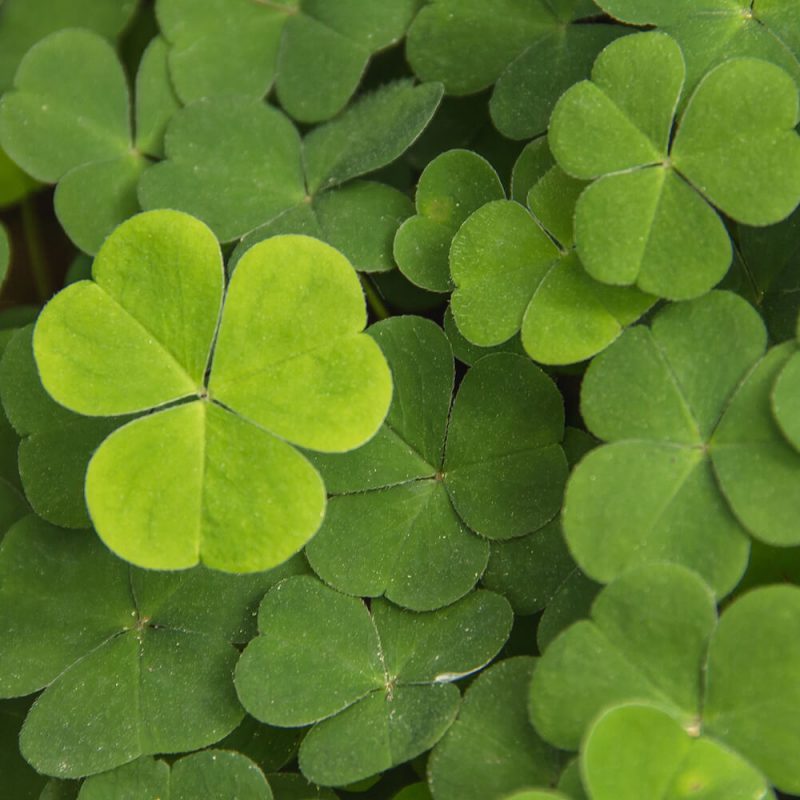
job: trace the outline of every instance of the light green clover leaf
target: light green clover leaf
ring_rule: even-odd
[[[93,280],[71,284],[45,307],[34,333],[34,352],[44,388],[61,404],[81,414],[106,417],[167,407],[117,429],[91,458],[86,479],[86,504],[97,532],[113,551],[132,563],[153,568],[180,569],[202,562],[228,571],[259,571],[280,563],[302,547],[321,524],[325,506],[324,486],[317,472],[290,443],[322,451],[343,451],[363,444],[380,427],[391,400],[391,376],[377,344],[360,333],[366,322],[364,300],[356,274],[343,256],[325,244],[302,236],[277,237],[247,253],[229,286],[222,315],[223,269],[219,246],[209,228],[181,212],[161,211],[141,214],[119,227],[104,245],[93,265]]]
[[[406,50],[410,65],[421,79],[443,81],[449,94],[464,95],[482,90],[497,82],[490,104],[493,121],[501,133],[513,139],[525,139],[545,132],[553,105],[567,88],[587,75],[598,52],[626,29],[617,26],[586,21],[600,11],[590,0],[561,0],[557,2],[505,0],[490,6],[477,0],[434,0],[422,9],[409,29]]]
[[[501,800],[509,793],[524,787],[554,783],[560,770],[561,754],[542,740],[531,726],[525,711],[525,700],[536,660],[528,657],[516,657],[494,664],[479,676],[466,692],[457,719],[433,750],[429,764],[429,783],[434,800]]]
[[[377,323],[368,330],[384,351],[394,375],[395,396],[387,418],[379,433],[364,447],[342,455],[312,457],[332,495],[324,523],[305,551],[315,571],[337,590],[360,596],[385,596],[393,602],[424,612],[451,603],[469,591],[484,571],[489,553],[487,538],[506,539],[540,529],[558,512],[567,468],[560,442],[563,435],[563,404],[553,381],[525,358],[509,354],[488,355],[466,374],[453,401],[454,364],[451,347],[439,326],[417,317],[399,317]],[[501,402],[505,411],[501,417],[495,411]]]
[[[747,563],[749,534],[769,544],[784,546],[800,543],[798,482],[800,478],[800,455],[786,442],[772,417],[769,394],[779,371],[795,347],[790,342],[766,352],[766,332],[759,316],[741,297],[715,291],[703,298],[667,307],[655,317],[651,327],[633,327],[592,363],[585,377],[580,398],[583,415],[589,429],[609,444],[590,452],[572,473],[567,490],[563,519],[565,534],[574,558],[590,577],[605,583],[633,565],[655,560],[675,561],[698,571],[722,597],[736,585]]]
[[[568,796],[560,792],[547,790],[528,789],[505,796],[502,800],[571,800]]]
[[[327,120],[341,111],[357,89],[370,58],[401,39],[418,8],[421,0],[384,0],[379,7],[368,0],[349,0],[333,4],[318,0],[275,0],[256,2],[249,0],[158,0],[157,13],[161,30],[172,45],[169,56],[170,72],[178,94],[186,104],[208,96],[243,95],[259,100],[265,96],[274,82],[278,100],[289,115],[299,121],[307,123]]]
[[[496,655],[509,636],[513,615],[505,599],[488,591],[476,591],[449,607],[422,615],[402,610],[381,599],[372,601],[370,609],[358,598],[342,595],[310,577],[295,577],[279,583],[264,598],[259,611],[259,635],[247,646],[236,669],[235,684],[241,701],[254,717],[270,724],[291,727],[318,723],[304,739],[299,752],[300,769],[308,779],[322,785],[343,785],[365,778],[411,759],[431,748],[451,724],[461,700],[453,681],[479,669]]]
[[[711,70],[698,85],[678,122],[678,132],[670,143],[674,115],[684,85],[685,69],[680,46],[666,34],[651,32],[623,38],[605,49],[594,64],[591,81],[579,82],[564,94],[553,111],[548,141],[560,166],[576,178],[594,181],[582,193],[575,208],[575,235],[578,253],[587,271],[596,279],[613,285],[635,285],[644,291],[673,300],[697,297],[716,285],[728,270],[732,253],[727,231],[709,202],[739,222],[764,226],[789,216],[800,199],[800,139],[794,130],[798,120],[798,92],[793,80],[777,66],[757,59],[732,59]]]
[[[735,752],[709,738],[690,736],[672,716],[655,707],[646,705],[623,705],[604,712],[588,731],[581,758],[584,780],[592,800],[638,800],[645,797],[655,800],[678,800],[693,795],[709,800],[774,800],[774,795],[763,775]]]
[[[81,786],[77,800],[148,800],[155,798],[166,800],[227,800],[234,797],[238,800],[274,800],[270,785],[259,767],[242,754],[220,749],[211,749],[185,756],[177,760],[170,766],[164,761],[146,757],[117,768],[112,771],[88,778]]]
[[[533,359],[546,364],[566,364],[582,361],[608,346],[655,301],[635,288],[607,286],[588,276],[574,251],[572,223],[575,202],[583,186],[554,165],[543,140],[538,140],[535,151],[529,148],[525,167],[518,171],[517,181],[532,184],[526,196],[530,211],[518,202],[503,200],[488,203],[473,213],[461,226],[450,245],[450,268],[455,286],[451,307],[456,326],[466,339],[480,347],[498,345],[520,331],[523,348]]]
[[[0,696],[20,696],[44,689],[30,710],[19,741],[23,755],[39,772],[60,777],[78,777],[111,769],[143,755],[187,751],[213,744],[234,729],[244,717],[229,679],[238,654],[233,644],[246,642],[253,632],[253,611],[262,594],[277,581],[304,568],[297,560],[274,572],[232,577],[201,568],[177,574],[135,570],[112,556],[90,532],[64,531],[31,516],[17,523],[0,545],[0,666]]]
[[[144,209],[175,208],[191,213],[207,223],[222,241],[230,242],[245,236],[228,265],[231,270],[249,247],[273,235],[300,233],[322,238],[341,249],[360,269],[385,270],[394,266],[391,249],[396,228],[414,210],[407,198],[398,190],[372,182],[353,185],[352,180],[383,167],[403,154],[429,122],[441,98],[441,87],[433,83],[414,87],[409,81],[398,81],[361,98],[336,119],[311,131],[302,142],[293,124],[284,114],[258,100],[229,96],[197,101],[174,116],[166,132],[166,160],[148,169],[139,183],[139,198]]]
[[[57,183],[55,206],[60,222],[72,240],[84,251],[94,254],[114,227],[140,209],[136,197],[136,185],[148,162],[146,155],[158,155],[163,127],[177,105],[169,89],[163,64],[167,54],[162,41],[155,39],[144,55],[137,79],[137,130],[135,140],[130,126],[131,108],[126,76],[112,46],[99,35],[88,31],[67,29],[50,35],[34,46],[21,61],[12,89],[0,101],[0,139],[5,150],[25,171],[44,183]]]

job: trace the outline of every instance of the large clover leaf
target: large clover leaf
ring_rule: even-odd
[[[575,209],[575,234],[578,253],[588,272],[598,280],[615,285],[636,285],[644,291],[671,299],[686,299],[705,293],[723,278],[731,262],[731,247],[725,227],[709,202],[738,221],[758,226],[777,222],[791,214],[800,200],[800,138],[793,129],[798,121],[798,89],[790,76],[771,63],[753,59],[731,59],[712,70],[697,87],[679,121],[677,135],[670,141],[674,113],[684,85],[685,69],[680,46],[664,33],[646,33],[623,38],[606,48],[594,64],[591,81],[579,82],[564,94],[554,109],[549,136],[550,146],[561,167],[576,178],[595,181],[582,192]]]
[[[565,364],[585,360],[610,344],[655,301],[635,288],[606,286],[587,275],[574,250],[572,223],[576,199],[584,185],[556,167],[542,140],[525,174],[531,186],[526,198],[531,211],[515,201],[500,200],[486,204],[467,218],[453,239],[449,254],[451,274],[456,288],[450,305],[458,329],[470,342],[483,347],[501,344],[520,330],[523,347],[533,359],[546,364]]]
[[[180,212],[162,211],[139,215],[118,228],[106,242],[93,265],[93,281],[81,281],[66,288],[45,307],[34,332],[34,351],[44,387],[59,403],[79,413],[98,416],[120,415],[168,406],[116,430],[92,457],[86,477],[86,497],[93,524],[109,547],[124,558],[142,566],[172,569],[203,563],[231,571],[257,571],[276,565],[300,549],[321,523],[326,502],[318,473],[290,443],[313,449],[338,452],[363,444],[379,427],[390,404],[392,379],[375,341],[360,334],[366,321],[364,301],[356,274],[345,258],[327,245],[305,237],[280,237],[261,244],[246,255],[230,284],[222,316],[223,268],[217,239],[202,223]]]
[[[800,694],[795,676],[800,665],[798,629],[800,625],[800,588],[776,585],[754,590],[732,602],[717,623],[713,595],[697,575],[676,565],[653,564],[625,574],[604,589],[593,604],[591,619],[573,624],[549,646],[535,671],[530,692],[532,722],[543,737],[559,747],[575,749],[590,724],[603,709],[620,703],[646,701],[667,712],[692,736],[703,734],[731,748],[757,767],[782,791],[795,792],[800,784],[800,769],[792,754],[800,741]]]
[[[592,363],[584,380],[581,398],[582,412],[589,429],[610,444],[590,452],[573,472],[568,485],[563,519],[566,538],[579,565],[592,577],[605,583],[632,565],[654,560],[676,561],[697,570],[722,596],[735,587],[747,563],[748,533],[769,544],[784,546],[800,543],[800,493],[800,455],[789,446],[773,420],[770,405],[771,386],[795,347],[790,342],[765,353],[766,333],[760,317],[745,301],[730,293],[714,292],[701,299],[668,307],[655,317],[651,327],[633,327]]]
[[[13,526],[0,546],[0,696],[21,696],[45,688],[30,710],[19,741],[23,755],[39,772],[60,777],[76,777],[108,770],[144,755],[192,750],[216,742],[236,727],[243,717],[229,678],[238,654],[233,644],[245,642],[252,634],[254,606],[265,591],[279,579],[303,567],[293,561],[279,572],[233,577],[202,569],[168,575],[133,569],[112,556],[93,535],[56,529],[31,515]]]
[[[408,148],[429,122],[441,98],[441,86],[432,84],[415,87],[401,80],[364,97],[336,119],[311,131],[302,142],[293,124],[281,112],[257,100],[238,97],[223,97],[196,102],[175,115],[166,133],[167,160],[150,168],[140,180],[139,199],[145,209],[176,208],[193,214],[208,224],[222,241],[234,241],[248,233],[232,260],[232,266],[250,246],[276,234],[299,233],[321,237],[340,249],[361,269],[384,270],[394,266],[391,250],[396,228],[414,210],[406,197],[393,188],[374,183],[351,184],[352,180],[392,162]]]
[[[401,40],[421,0],[385,0],[378,6],[368,0],[349,0],[333,4],[320,0],[276,0],[272,2],[253,2],[249,0],[158,0],[157,13],[161,29],[172,45],[169,57],[170,72],[179,96],[186,103],[205,97],[224,95],[246,95],[258,99],[265,97],[274,80],[278,100],[291,116],[302,122],[317,122],[331,118],[343,109],[355,91],[371,56]]]
[[[422,615],[401,610],[382,600],[374,600],[369,610],[360,599],[343,595],[306,576],[284,580],[266,595],[259,610],[259,635],[247,646],[236,669],[235,683],[242,703],[253,716],[269,724],[292,727],[317,723],[301,744],[299,756],[300,769],[310,780],[323,785],[345,785],[409,760],[433,746],[451,724],[460,703],[460,693],[451,682],[476,670],[493,658],[507,639],[513,617],[506,600],[488,591],[474,592],[450,607]]]
[[[542,740],[533,729],[525,711],[525,700],[536,660],[528,657],[517,657],[495,664],[479,676],[466,692],[457,719],[433,750],[428,767],[431,791],[435,800],[500,800],[514,790],[529,786],[552,784],[558,776],[561,764],[561,754]]]
[[[114,227],[139,210],[135,189],[151,155],[159,155],[164,126],[176,107],[165,73],[166,48],[158,38],[153,41],[143,58],[137,79],[136,135],[131,131],[129,91],[124,71],[111,45],[98,35],[88,31],[68,30],[56,32],[35,45],[22,60],[14,81],[14,90],[6,94],[0,104],[0,139],[6,152],[27,172],[45,183],[58,183],[55,198],[56,215],[73,242],[88,253],[95,253]]]
[[[454,372],[452,350],[440,327],[416,317],[399,317],[376,324],[369,330],[386,355],[394,375],[395,395],[389,414],[377,436],[362,448],[343,455],[314,457],[332,494],[325,522],[305,551],[316,573],[339,590],[361,596],[382,596],[414,610],[431,610],[455,601],[471,589],[487,565],[489,545],[482,537],[504,540],[542,528],[559,510],[567,468],[560,442],[563,436],[563,403],[553,381],[527,359],[509,353],[486,356],[467,373],[451,406]],[[497,408],[501,403],[505,413],[498,417]]]
[[[491,102],[492,117],[500,132],[511,138],[526,139],[546,131],[551,108],[563,91],[586,76],[597,53],[625,30],[617,26],[587,21],[599,11],[591,0],[534,0],[530,2],[503,0],[490,6],[478,0],[435,0],[421,10],[408,32],[407,55],[414,72],[424,80],[442,80],[449,94],[464,95],[479,91],[497,82]]]
[[[239,753],[222,750],[207,750],[178,759],[170,766],[166,762],[145,757],[106,773],[90,777],[82,784],[77,800],[143,800],[153,798],[160,800],[193,800],[198,797],[207,800],[221,800],[234,797],[238,800],[273,800],[273,794],[266,778],[257,765]]]

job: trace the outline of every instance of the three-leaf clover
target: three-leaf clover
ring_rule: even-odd
[[[696,297],[710,290],[725,274],[731,262],[731,245],[724,225],[712,205],[739,222],[762,226],[785,219],[800,202],[800,138],[794,130],[800,118],[797,87],[790,76],[774,64],[751,58],[730,59],[704,76],[686,105],[673,138],[675,112],[685,83],[685,65],[679,45],[666,34],[651,32],[625,37],[608,46],[595,61],[591,79],[574,85],[559,100],[553,112],[549,134],[550,147],[561,168],[576,178],[594,181],[582,192],[575,210],[575,235],[578,253],[587,271],[598,280],[615,285],[635,285],[647,292],[673,300]]]
[[[292,727],[316,724],[304,739],[299,752],[300,769],[311,780],[322,785],[344,785],[372,775],[409,760],[432,747],[452,723],[460,703],[460,693],[452,682],[479,669],[496,655],[509,636],[513,615],[504,598],[482,590],[470,594],[451,606],[422,614],[402,610],[382,599],[373,600],[369,609],[360,599],[341,594],[310,577],[293,577],[281,582],[266,594],[258,612],[259,635],[247,646],[236,668],[235,684],[241,701],[250,714],[269,724]]]
[[[452,350],[440,327],[417,317],[398,317],[378,323],[368,330],[384,351],[394,375],[395,395],[386,422],[375,437],[363,447],[343,455],[313,457],[332,495],[324,523],[305,551],[316,573],[338,590],[361,596],[381,596],[414,610],[431,610],[457,600],[473,587],[486,566],[489,550],[487,539],[508,539],[540,529],[559,512],[567,467],[562,447],[564,416],[562,399],[551,379],[525,357],[509,354],[484,356],[465,376],[453,401],[454,366]]]
[[[765,774],[781,791],[796,792],[800,784],[800,768],[793,754],[800,739],[800,690],[795,677],[800,666],[800,588],[780,584],[752,590],[732,602],[718,620],[712,591],[696,574],[677,565],[653,564],[626,573],[604,589],[595,600],[590,619],[573,624],[548,647],[533,676],[530,691],[531,719],[542,737],[559,747],[576,750],[589,726],[605,708],[631,702],[649,703],[668,713],[687,733],[703,742],[714,740],[739,754]],[[694,745],[700,750],[711,750],[710,744]]]
[[[56,213],[64,229],[79,248],[94,255],[113,228],[139,210],[136,192],[138,181],[149,162],[148,156],[159,156],[165,124],[177,106],[166,76],[166,46],[156,37],[142,59],[136,80],[135,135],[132,129],[130,99],[126,74],[112,46],[95,32],[68,29],[49,35],[27,52],[16,74],[13,90],[4,95],[0,107],[0,141],[13,160],[39,181],[58,184],[54,200]]]
[[[796,348],[791,341],[766,351],[766,332],[760,316],[746,301],[728,292],[713,292],[703,298],[665,307],[650,325],[631,328],[589,366],[581,391],[581,409],[588,429],[609,444],[591,451],[570,475],[563,517],[565,534],[575,559],[590,577],[605,583],[631,566],[656,559],[679,562],[699,572],[721,597],[735,587],[747,564],[750,535],[768,544],[786,546],[800,543],[800,454],[789,445],[773,419],[769,396],[777,376]]]
[[[3,538],[0,553],[0,696],[19,697],[44,689],[30,710],[19,741],[23,755],[39,772],[60,777],[78,777],[111,769],[144,755],[194,750],[216,742],[234,729],[244,717],[230,679],[238,654],[234,644],[243,644],[253,635],[254,608],[265,591],[282,578],[303,569],[302,563],[292,562],[276,572],[234,577],[199,567],[188,572],[166,574],[135,569],[112,556],[92,534],[55,528],[31,515],[17,523]]]
[[[326,503],[321,476],[291,444],[322,451],[342,451],[364,444],[381,425],[391,401],[391,375],[376,342],[361,333],[366,322],[365,302],[356,273],[343,256],[322,242],[299,236],[276,237],[251,249],[241,261],[223,299],[223,267],[219,246],[211,231],[200,222],[175,210],[143,213],[123,224],[107,239],[92,267],[93,280],[69,285],[44,308],[34,332],[34,352],[44,387],[59,403],[79,413],[103,417],[156,410],[120,428],[103,442],[89,463],[85,494],[93,524],[108,547],[128,561],[151,568],[180,569],[202,562],[229,571],[259,571],[280,563],[303,546],[321,524]]]

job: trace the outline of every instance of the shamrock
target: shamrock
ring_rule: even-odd
[[[453,401],[454,368],[452,350],[442,330],[432,322],[414,317],[400,317],[377,323],[368,330],[384,351],[394,375],[395,395],[387,419],[376,437],[363,447],[346,454],[313,457],[332,495],[324,523],[307,547],[306,553],[317,575],[340,591],[362,596],[381,596],[413,610],[431,610],[455,601],[471,589],[484,570],[489,556],[487,539],[508,539],[542,528],[559,510],[567,467],[561,444],[564,416],[562,400],[552,380],[527,359],[507,353],[484,357],[466,374]]]
[[[66,29],[49,35],[29,50],[19,65],[12,89],[0,101],[0,142],[15,162],[41,182],[58,184],[54,200],[58,219],[76,246],[94,255],[114,227],[140,209],[135,195],[138,181],[148,163],[148,156],[159,156],[164,126],[177,105],[169,86],[165,65],[166,49],[162,40],[155,38],[142,59],[136,82],[136,133],[131,132],[131,107],[126,75],[111,44],[91,31]]]
[[[800,353],[795,351],[782,368],[775,382],[771,398],[774,417],[784,435],[796,450],[800,451]],[[800,317],[798,317],[797,328],[797,336],[800,340]]]
[[[747,565],[749,534],[770,545],[785,546],[800,543],[800,454],[785,441],[772,416],[769,396],[777,375],[796,347],[790,342],[766,351],[766,330],[757,312],[739,296],[717,291],[696,300],[669,306],[654,317],[651,327],[634,326],[589,366],[581,390],[581,409],[588,429],[609,443],[590,452],[573,471],[567,489],[563,519],[565,534],[574,558],[590,577],[605,583],[633,565],[655,560],[677,561],[699,572],[721,597],[735,586]]]
[[[434,0],[421,10],[408,31],[407,56],[411,67],[421,79],[443,81],[449,94],[466,95],[485,89],[496,82],[490,105],[493,120],[501,134],[516,139],[530,138],[545,131],[553,104],[568,87],[586,76],[597,53],[626,29],[619,27],[590,20],[600,12],[592,0],[533,0],[523,3],[512,0],[501,0],[490,6],[480,0]]]
[[[341,594],[310,577],[299,576],[285,579],[266,594],[258,612],[259,635],[247,646],[236,668],[235,683],[241,701],[249,713],[268,724],[291,727],[317,723],[305,737],[299,751],[299,765],[306,778],[322,785],[345,785],[410,760],[433,746],[453,721],[460,702],[460,693],[452,682],[479,669],[496,655],[509,636],[513,615],[506,600],[488,591],[476,591],[449,607],[422,615],[402,610],[383,600],[373,600],[369,609],[360,599]]]
[[[166,574],[135,569],[112,556],[91,533],[60,530],[31,515],[18,522],[6,535],[0,547],[0,666],[0,697],[20,696],[44,689],[29,712],[19,740],[22,754],[39,772],[69,779],[108,770],[144,755],[192,750],[214,743],[236,728],[243,716],[229,677],[238,655],[234,644],[246,642],[252,633],[254,607],[264,592],[277,581],[303,568],[296,560],[276,572],[234,577],[199,567],[187,572]]]
[[[666,34],[651,32],[622,38],[604,49],[594,64],[591,81],[583,81],[570,88],[557,103],[552,116],[548,142],[559,165],[574,178],[593,181],[580,195],[575,210],[575,236],[579,255],[587,271],[597,280],[616,285],[635,285],[649,293],[675,300],[695,297],[709,291],[725,274],[731,262],[731,246],[725,226],[710,203],[738,222],[764,226],[785,219],[800,202],[800,138],[794,130],[799,120],[797,87],[790,76],[774,64],[751,58],[731,59],[712,69],[697,86],[679,120],[676,135],[671,135],[685,80],[685,65],[679,45]]]
[[[229,285],[222,314],[223,268],[219,245],[208,227],[180,211],[142,213],[123,224],[106,240],[92,267],[93,280],[70,284],[43,309],[34,333],[34,351],[43,385],[54,399],[75,412],[98,417],[155,411],[116,430],[93,455],[86,477],[86,497],[90,515],[101,538],[115,552],[132,563],[153,568],[182,569],[201,562],[228,571],[259,571],[278,564],[300,549],[318,527],[324,514],[325,494],[320,475],[290,443],[322,451],[343,451],[365,443],[381,425],[391,399],[391,376],[377,344],[360,333],[366,323],[365,303],[356,274],[343,256],[324,243],[300,236],[277,237],[250,249]]]
[[[554,163],[543,140],[538,140],[534,164],[525,168],[531,187],[526,197],[530,211],[516,201],[498,200],[484,205],[467,218],[454,237],[449,251],[450,267],[455,288],[451,303],[452,315],[461,334],[471,343],[484,347],[500,344],[521,330],[522,346],[533,359],[546,364],[565,364],[584,360],[610,344],[655,301],[633,287],[609,287],[588,276],[573,248],[572,212],[584,184],[569,177]]]
[[[632,702],[652,704],[677,721],[672,747],[654,742],[652,746],[668,749],[692,747],[711,761],[727,757],[715,751],[712,739],[730,750],[731,771],[740,756],[762,772],[781,791],[795,793],[800,785],[800,767],[793,755],[800,740],[800,692],[796,678],[800,663],[800,588],[780,584],[752,590],[735,600],[718,619],[712,591],[696,574],[678,565],[651,564],[626,573],[604,588],[592,606],[591,619],[575,623],[549,645],[534,674],[530,689],[530,708],[533,724],[544,738],[558,747],[574,750],[603,709]],[[609,758],[597,756],[597,770],[611,780]],[[655,761],[669,771],[674,761],[666,758]],[[697,740],[694,745],[677,732],[679,727]],[[591,759],[590,732],[583,758]],[[650,791],[622,797],[652,796]],[[627,752],[616,737],[617,752]],[[751,775],[755,771],[734,767]]]
[[[278,100],[290,115],[301,122],[318,122],[331,118],[343,109],[357,88],[370,58],[402,38],[421,0],[382,0],[379,6],[370,0],[350,0],[345,3],[329,3],[324,0],[188,0],[158,0],[156,8],[161,31],[170,43],[169,64],[171,78],[182,101],[188,103],[202,98],[226,95],[244,95],[259,99],[265,96],[274,82]]]

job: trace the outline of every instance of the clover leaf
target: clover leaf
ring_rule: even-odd
[[[450,267],[455,287],[451,307],[458,330],[472,343],[483,347],[500,344],[520,330],[523,347],[532,358],[548,365],[580,362],[603,349],[655,302],[648,296],[630,287],[610,287],[590,278],[573,250],[572,218],[576,200],[583,186],[555,166],[541,139],[534,161],[525,167],[525,180],[532,184],[526,198],[531,211],[515,201],[500,200],[488,203],[473,213],[458,230],[450,248]]]
[[[0,696],[20,696],[44,689],[30,710],[20,738],[22,754],[39,772],[60,777],[78,777],[111,769],[144,755],[197,749],[216,742],[236,727],[243,717],[229,678],[238,654],[233,644],[248,640],[253,625],[252,610],[264,592],[278,580],[303,568],[294,561],[278,572],[236,577],[197,568],[189,572],[167,574],[136,570],[112,556],[91,533],[62,531],[30,515],[13,526],[0,546],[0,666]]]
[[[319,526],[325,507],[324,489],[318,473],[290,443],[325,451],[342,451],[362,444],[379,428],[391,400],[390,373],[376,343],[360,333],[366,321],[364,301],[356,274],[345,258],[325,244],[305,237],[281,237],[262,243],[247,253],[229,286],[222,315],[223,269],[219,246],[211,231],[198,221],[177,211],[142,213],[122,225],[107,240],[93,264],[93,280],[71,284],[45,307],[34,331],[34,351],[43,384],[56,401],[81,414],[111,416],[160,409],[123,426],[105,440],[89,464],[86,480],[86,504],[99,535],[115,553],[137,565],[166,569],[186,568],[200,562],[230,571],[259,571],[280,563],[302,547]]]
[[[481,347],[472,343],[461,334],[453,317],[452,308],[448,305],[444,317],[443,328],[452,347],[455,358],[462,363],[471,367],[475,362],[486,355],[501,352],[506,352],[521,355],[525,353],[518,335],[497,346],[491,347]]]
[[[77,800],[108,800],[112,798],[158,798],[162,800],[190,800],[202,797],[206,800],[226,800],[234,796],[239,800],[273,800],[273,794],[265,776],[253,762],[239,753],[212,749],[182,757],[169,766],[166,762],[148,757],[142,758],[106,773],[90,777],[82,784]]]
[[[20,169],[8,156],[0,146],[0,209],[15,205],[24,199],[38,186],[37,182]]]
[[[396,228],[412,211],[408,200],[396,189],[372,183],[355,186],[350,181],[390,163],[405,151],[427,125],[441,98],[441,87],[431,84],[414,87],[409,81],[398,81],[365,96],[334,120],[311,131],[303,141],[287,116],[258,100],[229,96],[197,101],[175,115],[166,132],[166,160],[148,169],[139,183],[139,198],[144,209],[175,208],[191,213],[206,222],[223,242],[245,237],[231,261],[233,267],[248,248],[275,234],[300,233],[321,237],[340,248],[360,269],[387,269],[393,266],[391,246]],[[339,188],[326,196],[327,190]]]
[[[460,225],[475,211],[488,202],[504,198],[505,194],[502,184],[494,168],[482,157],[468,150],[452,150],[439,155],[426,166],[418,182],[416,193],[417,214],[404,222],[397,231],[394,243],[394,254],[399,268],[413,283],[431,291],[448,292],[452,287],[449,271],[448,255],[451,242]]]
[[[532,728],[525,712],[525,699],[536,659],[525,657],[515,657],[495,664],[480,675],[466,692],[457,719],[433,750],[429,764],[429,782],[434,800],[500,800],[515,790],[530,786],[552,784],[560,771],[561,754],[541,739]]]
[[[129,94],[124,71],[110,43],[90,31],[66,29],[50,35],[34,46],[23,58],[14,81],[14,89],[4,96],[0,105],[0,139],[5,150],[24,170],[45,183],[58,183],[54,201],[58,218],[72,240],[87,253],[96,253],[105,237],[118,224],[139,210],[136,194],[137,182],[148,164],[146,154],[158,154],[161,129],[175,107],[162,73],[159,81],[158,62],[166,57],[157,38],[143,59],[137,84],[138,131],[135,142],[131,131]]]
[[[800,414],[798,410],[798,398],[800,398],[800,355],[796,352],[790,355],[785,365],[781,368],[774,385],[771,398],[773,414],[778,425],[787,439],[800,452]],[[798,339],[800,339],[800,317],[798,317],[797,330]]]
[[[571,800],[567,796],[560,792],[545,790],[529,789],[531,790],[523,790],[506,796],[503,800]]]
[[[411,759],[433,746],[453,721],[461,698],[453,681],[479,669],[496,655],[509,635],[513,616],[506,600],[488,591],[477,591],[446,608],[424,614],[406,612],[378,598],[368,607],[358,598],[343,595],[310,577],[294,577],[277,584],[263,599],[258,618],[260,634],[247,646],[236,669],[235,684],[241,701],[250,714],[269,724],[291,727],[317,723],[300,745],[299,765],[306,778],[322,785],[343,785],[365,778]]]
[[[313,457],[332,495],[325,522],[305,550],[313,568],[325,581],[341,591],[362,596],[381,596],[413,610],[431,610],[455,601],[470,590],[485,569],[489,547],[484,538],[507,539],[540,529],[558,512],[567,466],[560,443],[563,433],[563,405],[553,382],[527,359],[506,353],[484,357],[466,374],[452,402],[454,370],[452,350],[440,327],[416,317],[398,317],[375,324],[369,331],[385,353],[393,373],[396,393],[386,421],[376,437],[362,448],[343,455]],[[500,402],[506,410],[501,418],[495,412]]]
[[[267,776],[276,800],[338,800],[338,795],[328,788],[323,788],[310,783],[301,775],[293,773],[274,773]]]
[[[669,139],[686,72],[679,44],[665,34],[652,32],[621,38],[601,52],[592,71],[592,80],[579,82],[562,96],[553,112],[548,141],[561,168],[578,179],[594,181],[582,193],[575,208],[575,235],[578,253],[587,271],[596,279],[613,285],[637,285],[642,291],[675,300],[701,296],[722,279],[731,263],[731,245],[723,223],[709,203],[738,221],[759,226],[777,222],[789,215],[800,201],[800,138],[793,129],[798,122],[798,96],[794,81],[777,66],[755,59],[733,59],[708,72],[689,100],[673,141]]]
[[[172,46],[169,58],[170,72],[180,97],[186,104],[201,98],[236,94],[262,99],[274,82],[278,101],[293,118],[306,123],[328,120],[342,110],[355,92],[370,58],[402,38],[418,7],[420,0],[385,0],[379,7],[367,0],[353,0],[345,4],[330,4],[320,0],[278,0],[256,3],[245,0],[221,3],[217,0],[158,0],[157,11],[160,27]]]
[[[735,752],[709,738],[690,736],[673,717],[654,706],[642,705],[625,705],[610,709],[601,715],[588,732],[582,755],[584,781],[593,800],[636,800],[645,796],[657,800],[678,800],[692,794],[713,800],[774,800],[774,795],[763,775]]]
[[[567,489],[563,519],[565,534],[574,557],[590,577],[605,583],[632,565],[655,560],[676,561],[698,571],[721,597],[735,586],[746,566],[749,543],[747,533],[769,544],[785,546],[800,542],[797,514],[800,498],[794,489],[800,476],[800,455],[784,440],[771,415],[769,391],[794,347],[790,342],[765,353],[766,333],[760,317],[744,300],[730,293],[714,292],[702,298],[667,307],[655,317],[651,327],[632,327],[589,367],[581,390],[581,411],[590,430],[609,443],[589,453],[572,473]]]
[[[764,773],[779,790],[795,793],[800,785],[800,770],[791,755],[800,735],[800,694],[794,676],[800,664],[800,650],[795,632],[800,624],[800,588],[776,585],[752,590],[731,603],[717,622],[713,594],[697,575],[677,565],[653,564],[626,573],[607,586],[596,598],[589,620],[578,622],[561,634],[547,649],[532,679],[530,691],[531,719],[542,737],[558,746],[575,749],[592,722],[604,708],[630,702],[647,702],[666,712],[688,733],[696,737],[699,732],[733,750]]]
[[[492,118],[499,131],[510,138],[525,140],[546,130],[550,112],[559,95],[574,83],[586,76],[597,53],[625,30],[617,26],[592,22],[588,19],[598,14],[598,8],[589,0],[560,0],[554,3],[542,0],[526,3],[505,0],[490,7],[478,0],[435,0],[421,10],[408,31],[407,56],[411,67],[421,79],[443,81],[449,94],[462,95],[474,93],[497,83],[491,101]]]
[[[10,245],[6,228],[0,222],[0,288],[7,277],[10,258]]]

